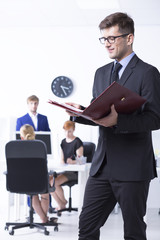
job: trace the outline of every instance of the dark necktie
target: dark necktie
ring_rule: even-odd
[[[121,64],[117,62],[114,67],[113,71],[111,75],[111,83],[115,82],[113,81],[118,81],[119,80],[119,76],[118,73],[120,69],[122,66]]]

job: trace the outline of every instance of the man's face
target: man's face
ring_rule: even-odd
[[[29,101],[28,104],[29,111],[34,114],[37,112],[38,104],[38,102],[36,101]]]
[[[127,36],[123,37],[116,38],[114,43],[109,43],[106,39],[105,43],[105,47],[107,50],[111,59],[115,59],[118,61],[122,60],[124,58],[129,55],[132,51],[133,35],[134,34],[128,34]],[[117,25],[110,28],[105,28],[107,29],[102,30],[102,33],[103,37],[107,38],[110,36],[119,36],[123,34],[119,32],[119,28]]]

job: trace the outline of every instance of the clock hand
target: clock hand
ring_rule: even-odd
[[[67,95],[66,91],[65,90],[65,89],[69,89],[70,88],[60,85],[62,86],[60,86],[65,95]]]

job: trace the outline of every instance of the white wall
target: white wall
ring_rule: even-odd
[[[0,78],[1,83],[0,92],[0,105],[2,122],[6,123],[0,125],[0,132],[4,131],[0,140],[2,146],[5,139],[13,135],[9,132],[14,131],[16,118],[26,113],[27,109],[26,98],[32,94],[36,94],[40,99],[39,112],[48,116],[50,126],[56,142],[61,140],[64,137],[62,128],[63,122],[69,118],[64,111],[53,106],[47,103],[48,99],[53,99],[59,101],[72,101],[87,106],[92,98],[92,86],[95,70],[99,67],[109,62],[110,60],[104,47],[99,43],[98,39],[100,35],[98,27],[90,26],[82,27],[10,27],[0,28],[0,67],[1,65]],[[134,49],[138,56],[145,61],[154,65],[159,69],[159,60],[160,50],[158,43],[160,36],[160,25],[136,25],[136,31]],[[74,90],[71,96],[66,99],[60,99],[54,96],[51,90],[51,83],[53,79],[60,75],[66,75],[72,79],[74,83]],[[77,125],[76,130],[76,134],[83,140],[97,142],[98,128],[92,127]]]
[[[21,1],[1,0],[0,23],[0,125],[0,173],[5,169],[4,147],[6,142],[14,137],[16,118],[23,115],[27,112],[26,98],[32,94],[36,94],[40,99],[39,112],[48,116],[49,122],[53,136],[53,149],[56,151],[62,138],[64,137],[62,128],[63,122],[69,118],[63,110],[52,106],[47,103],[48,99],[53,99],[59,101],[72,101],[87,106],[92,98],[92,86],[95,70],[110,61],[104,47],[99,43],[98,39],[100,35],[98,28],[99,21],[103,19],[111,10],[107,11],[89,11],[88,16],[85,10],[78,14],[76,7],[72,6],[74,1],[58,1],[39,0]],[[155,1],[151,3],[151,9],[146,9],[147,4],[151,1],[120,1],[122,6],[128,7],[129,11],[123,8],[119,9],[121,11],[126,11],[138,21],[141,25],[135,21],[136,30],[135,35],[134,49],[138,56],[145,61],[154,65],[160,70],[159,58],[160,54],[159,42],[160,36],[160,32],[159,17],[155,23],[159,7],[155,8],[159,2]],[[66,99],[59,99],[52,94],[51,87],[52,80],[59,75],[65,75],[71,78],[74,83],[74,90],[71,96]],[[83,140],[97,142],[98,128],[86,126],[76,124],[76,134]],[[148,203],[148,207],[159,207],[159,197],[157,190],[159,183],[159,179],[153,180]],[[154,138],[154,146],[159,154],[160,131],[153,132]],[[62,19],[64,17],[69,18],[66,22]],[[55,22],[60,23],[60,27],[56,26]],[[84,14],[84,19],[78,18]],[[54,8],[56,3],[59,8]],[[68,23],[73,26],[68,27]],[[67,6],[70,13],[66,10]],[[136,7],[133,8],[133,2]],[[83,24],[88,21],[89,24]],[[55,13],[56,9],[60,10]],[[0,177],[5,177],[0,174]]]
[[[12,28],[0,29],[1,53],[0,63],[1,67],[0,79],[2,80],[0,99],[1,105],[1,117],[6,118],[12,118],[12,124],[11,129],[14,130],[16,117],[21,116],[27,112],[26,98],[32,94],[36,94],[40,99],[39,112],[48,116],[50,126],[54,136],[60,135],[59,138],[59,142],[64,137],[62,129],[63,122],[68,119],[68,115],[61,109],[56,108],[47,103],[48,99],[55,99],[58,101],[73,101],[78,102],[86,106],[89,104],[92,95],[91,90],[95,66],[96,64],[96,60],[91,62],[92,59],[89,46],[90,41],[87,36],[94,38],[92,29],[90,30],[92,37],[88,33],[88,28],[81,29],[71,28]],[[59,75],[65,75],[71,78],[74,83],[74,91],[70,98],[64,99],[58,99],[52,94],[51,87],[52,80]],[[92,127],[83,127],[83,131],[79,130],[78,125],[75,133],[85,140],[97,141],[96,140],[92,133]],[[3,123],[0,127],[4,128]],[[8,130],[6,134],[8,138]]]

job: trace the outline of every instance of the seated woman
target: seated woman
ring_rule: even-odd
[[[66,138],[62,140],[61,145],[61,163],[63,164],[67,163],[68,164],[74,164],[76,163],[75,159],[77,158],[75,157],[79,157],[83,156],[83,144],[81,140],[78,137],[74,136],[75,124],[74,122],[70,121],[66,121],[64,124],[63,129],[65,130],[65,134]],[[59,174],[55,180],[55,188],[56,188],[55,192],[52,192],[51,194],[57,203],[58,205],[57,210],[60,210],[65,208],[67,203],[67,201],[65,198],[63,189],[61,186],[61,184],[71,180],[76,180],[78,179],[78,175],[77,172],[67,171],[60,174]],[[52,181],[51,179],[51,184],[53,184]]]
[[[39,216],[42,222],[42,223],[46,223],[50,220],[49,219],[47,215],[47,214],[49,207],[49,193],[45,193],[47,194],[41,194],[40,197],[40,199],[38,195],[34,195],[33,198],[33,207],[35,211]],[[20,136],[22,140],[35,140],[35,135],[34,130],[32,126],[28,124],[24,124],[20,129]],[[57,222],[57,218],[51,218],[50,221]]]

